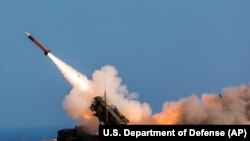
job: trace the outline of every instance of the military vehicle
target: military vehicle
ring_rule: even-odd
[[[116,107],[116,106],[111,105],[107,105],[106,100],[103,100],[103,98],[99,96],[95,96],[93,101],[90,107],[90,108],[94,113],[95,111],[94,115],[99,119],[99,123],[103,125],[124,125],[128,124],[129,120],[123,115],[120,113]]]
[[[91,105],[90,108],[94,113],[93,115],[97,117],[101,125],[124,125],[128,124],[129,120],[123,115],[121,114],[115,106],[111,105],[107,105],[106,96],[106,91],[104,97],[105,98],[98,96],[94,97]],[[58,131],[58,134],[57,141],[99,141],[98,135],[91,135],[85,132],[87,131],[84,130],[84,126],[76,126],[75,128],[71,129],[63,129]]]

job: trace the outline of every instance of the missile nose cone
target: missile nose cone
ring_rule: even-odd
[[[28,36],[32,36],[27,32],[24,33]]]

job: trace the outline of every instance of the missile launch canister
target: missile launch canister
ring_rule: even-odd
[[[43,51],[46,56],[47,56],[49,52],[52,52],[46,48],[39,42],[33,37],[31,36],[32,35],[26,32],[25,33],[30,40],[34,43]]]

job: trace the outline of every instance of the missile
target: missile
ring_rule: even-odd
[[[43,51],[46,56],[47,56],[49,52],[52,52],[46,48],[39,42],[33,37],[31,36],[32,35],[27,32],[25,32],[25,33],[30,40],[35,44]]]

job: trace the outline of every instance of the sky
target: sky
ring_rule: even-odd
[[[69,117],[62,106],[62,102],[72,88],[49,58],[45,57],[37,47],[27,39],[24,32],[29,32],[43,44],[52,51],[52,53],[79,71],[91,78],[94,71],[106,65],[113,65],[118,71],[119,75],[130,91],[139,93],[139,100],[150,104],[154,112],[160,112],[164,101],[175,101],[194,94],[199,96],[203,93],[220,93],[224,88],[244,84],[249,84],[250,80],[250,54],[250,1],[243,0],[239,1],[231,0],[211,0],[207,1],[193,0],[160,0],[156,1],[148,0],[129,0],[125,1],[107,0],[103,1],[81,0],[45,0],[41,1],[25,0],[0,0],[0,110],[0,127],[59,127],[73,127],[76,121]]]

